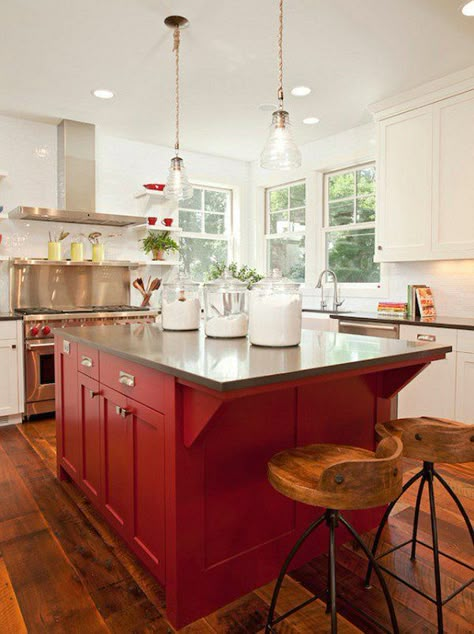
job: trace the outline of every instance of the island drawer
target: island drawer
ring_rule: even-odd
[[[83,374],[97,380],[99,379],[99,351],[95,349],[86,346],[82,344],[78,344],[78,370]]]
[[[100,355],[100,383],[105,385],[128,397],[132,398],[137,401],[157,411],[164,412],[165,396],[165,385],[167,377],[158,371],[124,359],[101,352]]]

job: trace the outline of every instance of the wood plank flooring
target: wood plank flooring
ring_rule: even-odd
[[[168,633],[174,631],[166,620],[164,591],[108,527],[83,495],[70,483],[59,483],[55,477],[55,424],[53,418],[0,429],[0,634],[43,633]],[[339,602],[339,633],[346,634],[361,632],[368,634],[378,631],[363,614],[368,614],[390,627],[379,583],[367,592],[362,585],[366,564],[361,553],[348,543],[338,549],[337,577],[339,593],[348,600]],[[256,590],[182,630],[186,634],[250,634],[262,632],[274,583]],[[389,576],[387,580],[394,600],[401,632],[415,634],[436,633],[435,606]],[[321,556],[286,577],[278,609],[284,611],[326,588],[327,557]],[[446,552],[474,564],[468,534],[460,516],[443,490],[437,487],[440,539]],[[433,567],[431,550],[420,547],[416,563],[410,562],[408,546],[386,557],[385,564],[429,592],[433,592]],[[323,601],[318,600],[290,617],[275,629],[283,634],[329,632],[330,628]],[[454,634],[474,631],[472,586],[445,606],[445,632]],[[411,490],[401,501],[384,534],[384,549],[409,538],[416,492]],[[438,468],[455,490],[472,516],[474,507],[473,475],[474,464],[455,466],[443,465]],[[448,593],[468,578],[466,569],[447,559],[443,559],[443,589]],[[420,538],[429,543],[429,513],[425,498],[420,517]],[[406,478],[420,466],[413,462],[407,465]],[[363,536],[368,544],[372,543],[373,533]]]

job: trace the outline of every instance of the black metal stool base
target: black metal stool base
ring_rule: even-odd
[[[468,516],[459,499],[449,485],[437,472],[434,468],[434,464],[430,462],[424,462],[422,470],[413,476],[404,486],[399,496],[388,506],[377,531],[372,550],[373,557],[378,560],[411,543],[411,559],[416,561],[416,546],[418,544],[433,550],[436,597],[431,596],[399,576],[389,569],[379,564],[380,568],[385,572],[436,605],[437,609],[438,634],[443,634],[444,630],[443,619],[443,606],[467,587],[474,582],[474,577],[464,583],[448,596],[443,599],[441,589],[440,555],[445,557],[466,568],[474,571],[473,567],[448,554],[443,552],[439,549],[434,491],[434,478],[438,480],[454,501],[466,524],[473,544],[474,544],[474,532]],[[400,544],[377,556],[376,553],[382,532],[385,527],[392,509],[405,492],[421,477],[416,502],[412,538]],[[417,538],[420,507],[425,483],[427,483],[429,493],[431,528],[433,545],[426,544]],[[373,565],[371,561],[369,561],[365,582],[366,587],[370,589],[370,581]]]
[[[339,510],[327,509],[319,518],[310,525],[298,540],[287,557],[281,569],[273,594],[265,629],[266,634],[277,632],[273,627],[297,611],[305,607],[325,595],[326,599],[326,612],[331,615],[331,634],[337,634],[337,599],[344,598],[336,595],[336,560],[335,535],[339,522],[347,528],[366,556],[379,579],[389,609],[392,631],[386,628],[364,612],[350,605],[383,631],[390,633],[399,634],[399,630],[393,605],[381,568],[359,535],[352,526],[342,515]],[[321,525],[324,520],[329,529],[328,588],[320,595],[315,595],[281,615],[275,618],[275,610],[278,598],[285,575],[294,557],[307,538]]]

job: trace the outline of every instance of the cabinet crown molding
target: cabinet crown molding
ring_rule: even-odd
[[[474,89],[474,64],[462,70],[423,84],[411,89],[369,105],[368,109],[377,121],[433,103]]]

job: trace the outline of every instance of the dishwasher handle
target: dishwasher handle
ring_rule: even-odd
[[[346,322],[340,321],[340,327],[347,327],[365,329],[372,330],[370,329],[377,330],[384,330],[394,332],[398,332],[398,325],[373,324],[365,322],[358,324],[354,322],[344,321]]]

